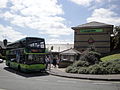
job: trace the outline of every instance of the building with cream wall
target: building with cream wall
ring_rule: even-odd
[[[112,34],[113,30],[113,25],[103,23],[99,22],[91,22],[84,24],[74,27],[71,28],[74,30],[74,48],[79,51],[85,50],[89,48],[94,48],[97,52],[104,53],[109,53],[111,50],[111,42],[110,35]]]

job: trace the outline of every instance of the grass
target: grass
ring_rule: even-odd
[[[106,61],[118,59],[120,59],[120,52],[119,54],[115,54],[103,57],[102,59],[101,57],[101,61],[104,61],[102,62]]]

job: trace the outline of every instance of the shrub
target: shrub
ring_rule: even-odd
[[[78,71],[78,67],[69,66],[66,68],[66,72],[71,73],[77,73]]]
[[[106,62],[101,62],[98,64],[93,65],[88,68],[88,70],[89,72],[87,73],[92,74],[120,74],[120,60],[114,60]]]
[[[88,72],[87,67],[81,67],[78,69],[78,73],[81,74],[88,74]]]
[[[106,68],[102,67],[98,64],[97,64],[90,66],[88,69],[89,72],[87,73],[92,74],[106,74],[107,72],[106,73]]]
[[[109,74],[117,74],[115,73],[120,74],[120,59],[119,61],[115,60],[116,61],[110,61],[113,62],[106,67],[106,68]]]
[[[88,53],[95,55],[95,58],[96,56],[99,60],[101,58],[101,54],[97,52],[93,51],[91,51]]]
[[[80,61],[75,61],[77,62],[73,63],[73,67],[85,67],[90,65],[89,62],[85,61],[84,61],[78,60]]]
[[[99,65],[103,67],[106,67],[112,64],[114,62],[100,62]]]
[[[87,61],[79,61],[81,60],[77,61],[74,63],[73,64],[73,65],[67,67],[66,70],[67,73],[78,73],[78,69],[80,74],[82,71],[83,73],[87,73],[85,72],[87,71],[83,70],[83,67],[86,67],[90,65]],[[80,72],[80,70],[81,70],[81,71]]]
[[[97,65],[93,65],[89,67],[88,70],[90,74],[94,74],[98,72],[100,69],[101,68]]]
[[[120,74],[120,59],[112,60],[104,62],[100,62],[100,54],[96,52],[90,51],[91,52],[87,52],[82,55],[79,61],[74,62],[72,65],[66,68],[66,72],[71,73],[87,74]]]
[[[89,64],[93,65],[93,64],[101,62],[100,61],[100,54],[96,52],[90,51],[91,52],[87,52],[83,53],[83,56],[82,54],[80,60],[89,62]]]
[[[111,60],[112,62],[116,62],[120,64],[120,59],[114,59],[116,60]]]
[[[69,66],[64,70],[68,73],[70,73],[72,71],[73,67],[71,66]]]

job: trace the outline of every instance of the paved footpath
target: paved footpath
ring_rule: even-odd
[[[49,71],[48,72],[52,75],[63,77],[71,78],[80,79],[84,79],[95,80],[99,80],[112,81],[120,81],[120,74],[116,74],[106,75],[98,75],[84,74],[77,74],[67,73],[66,74],[65,69],[53,68]]]

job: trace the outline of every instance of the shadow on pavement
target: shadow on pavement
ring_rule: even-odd
[[[44,76],[48,76],[49,74],[50,73],[44,72],[33,72],[29,73],[21,72],[18,71],[8,67],[4,67],[4,70],[8,71],[15,74],[28,78],[31,77]]]

